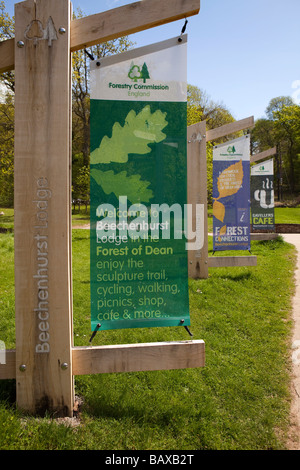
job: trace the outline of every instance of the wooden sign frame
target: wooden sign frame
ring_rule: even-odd
[[[73,346],[71,236],[71,51],[197,14],[200,9],[200,0],[145,0],[102,13],[71,21],[71,0],[28,0],[15,5],[15,38],[0,43],[0,73],[15,69],[15,270],[16,350],[6,351],[6,363],[0,365],[0,379],[16,378],[17,406],[23,410],[35,414],[53,413],[57,416],[72,416],[74,400],[74,376],[83,374],[183,368],[204,366],[204,344],[203,340],[78,348]]]
[[[208,268],[213,267],[236,266],[255,266],[257,261],[256,256],[250,255],[225,257],[223,256],[208,256],[208,238],[207,219],[208,215],[207,208],[207,177],[206,146],[207,142],[216,140],[220,138],[242,130],[249,129],[254,126],[254,117],[253,116],[227,124],[211,130],[206,130],[206,121],[199,122],[188,127],[188,203],[192,205],[193,209],[193,230],[195,230],[197,225],[195,208],[197,204],[201,204],[204,210],[203,227],[203,243],[199,250],[189,252],[189,277],[196,279],[204,279],[208,278]]]

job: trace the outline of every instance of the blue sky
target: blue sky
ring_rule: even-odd
[[[296,103],[300,105],[300,0],[202,0],[199,15],[188,18],[187,32],[188,36],[188,82],[204,90],[214,101],[224,104],[237,120],[253,115],[255,119],[265,116],[265,110],[271,98],[279,96],[293,96]],[[176,36],[180,33],[185,20],[181,20],[132,35],[130,39],[135,42],[135,47],[141,46]],[[80,8],[87,16],[134,2],[133,0],[72,0],[73,10]],[[13,15],[14,0],[5,1],[9,13]]]

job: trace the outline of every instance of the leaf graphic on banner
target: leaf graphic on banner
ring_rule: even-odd
[[[121,196],[127,196],[128,200],[133,203],[142,202],[148,202],[153,196],[152,190],[148,189],[150,182],[146,181],[142,181],[140,175],[134,175],[128,176],[125,170],[119,173],[115,173],[111,170],[107,171],[103,171],[93,168],[91,170],[91,175],[97,183],[97,184],[101,186],[106,195],[114,193],[118,199]]]
[[[222,222],[224,221],[225,213],[225,206],[221,203],[219,201],[215,200],[213,204],[213,216],[215,217]]]
[[[222,172],[218,178],[217,187],[218,185],[219,196],[217,200],[224,197],[230,196],[237,193],[240,188],[242,184],[243,178],[243,170],[242,159],[236,163],[231,165]]]
[[[227,226],[225,225],[220,229],[219,234],[220,236],[218,237],[218,241],[221,242],[221,235],[226,235]]]
[[[108,163],[114,162],[123,163],[127,163],[129,154],[138,154],[143,155],[152,151],[148,144],[162,142],[167,137],[162,131],[169,123],[165,120],[166,114],[158,110],[151,114],[150,105],[146,105],[137,115],[133,109],[128,113],[123,127],[117,122],[113,125],[111,138],[104,136],[98,148],[91,153],[91,164]]]

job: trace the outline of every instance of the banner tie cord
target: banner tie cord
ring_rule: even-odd
[[[186,28],[188,21],[186,18],[185,21],[183,28],[182,26],[181,35],[181,36],[183,35],[186,29]],[[182,39],[180,36],[178,39],[179,43],[180,41],[181,43]]]

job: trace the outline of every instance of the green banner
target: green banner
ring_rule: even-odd
[[[91,331],[110,329],[189,325],[188,270],[185,231],[185,205],[187,201],[186,122],[186,36],[182,42],[175,39],[107,58],[91,66],[91,210],[90,262],[91,292]]]

